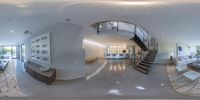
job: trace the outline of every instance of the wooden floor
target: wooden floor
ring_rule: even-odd
[[[199,98],[200,94],[200,79],[199,79],[195,81],[191,81],[185,78],[185,76],[184,78],[182,74],[177,72],[175,68],[175,65],[168,65],[167,67],[169,79],[171,83],[171,84],[176,91],[182,94],[192,96],[198,96]],[[188,66],[188,71],[191,70]]]
[[[98,65],[102,62],[97,62],[97,67],[93,64],[89,65],[85,70],[95,67],[95,69],[92,69],[93,73],[88,74],[89,78],[86,77],[74,80],[59,81],[55,81],[53,84],[48,86],[41,82],[34,79],[23,70],[23,66],[20,62],[18,63],[17,74],[18,85],[23,92],[27,97],[48,98],[58,97],[71,98],[85,98],[92,99],[90,98],[105,99],[146,99],[144,98],[153,99],[158,99],[162,98],[167,99],[195,99],[193,98],[200,99],[197,97],[189,96],[181,94],[175,91],[171,85],[168,77],[167,68],[167,64],[153,64],[151,72],[147,75],[140,72],[134,69],[131,65],[129,61],[125,60],[107,60],[103,62],[102,61],[103,65]]]
[[[20,89],[19,89],[16,80],[17,82],[16,75],[15,60],[10,60],[8,64],[6,69],[2,72],[0,72],[0,96],[3,97],[8,97],[6,96],[13,97],[24,96]]]
[[[161,64],[154,64],[151,72],[147,75],[141,73],[135,70],[130,65],[126,60],[112,61],[108,61],[105,67],[97,74],[88,80],[84,78],[75,80],[67,81],[55,81],[52,85],[48,86],[32,78],[23,70],[22,65],[18,64],[14,61],[10,61],[4,73],[0,73],[0,87],[1,91],[0,96],[3,97],[22,97],[26,96],[31,97],[29,96],[36,97],[62,97],[91,98],[95,97],[104,98],[132,98],[130,99],[139,98],[143,98],[156,99],[154,98],[178,99],[199,98],[197,97],[189,96],[190,94],[184,95],[177,92],[171,87],[175,85],[170,86],[174,79],[177,79],[177,74],[173,72],[175,71],[173,66],[168,66]],[[195,87],[188,93],[197,92],[196,94],[200,94],[199,90],[200,82],[199,85],[191,85]],[[178,80],[174,83],[178,82],[184,85],[188,81],[182,80]],[[145,90],[139,90],[135,87],[141,86],[145,88]],[[113,94],[112,90],[113,91],[117,91],[120,95]],[[185,88],[181,88],[178,90],[182,90]],[[26,95],[21,92],[22,90]],[[92,68],[95,65],[91,65]],[[169,78],[167,77],[169,72]],[[168,73],[166,72],[168,68]],[[169,80],[170,77],[170,82]]]

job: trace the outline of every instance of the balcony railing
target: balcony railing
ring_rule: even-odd
[[[126,35],[131,37],[131,39],[137,42],[139,43],[137,43],[143,50],[147,51],[150,47],[149,45],[151,41],[150,40],[151,38],[148,32],[143,29],[135,24],[127,22],[117,21],[102,21],[104,22],[99,22],[92,25],[94,27],[97,29],[97,33],[100,34],[110,34],[111,32],[113,33],[115,32],[122,33],[122,35]]]

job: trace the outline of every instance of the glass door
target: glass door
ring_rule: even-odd
[[[24,61],[25,57],[25,44],[22,44],[21,47],[21,60]]]
[[[5,59],[11,59],[12,50],[12,46],[3,46],[4,58]]]
[[[0,59],[4,59],[4,55],[3,48],[4,47],[0,46]]]
[[[12,46],[12,51],[11,55],[12,59],[16,59],[17,57],[17,53],[16,46]]]
[[[0,59],[16,59],[17,57],[17,47],[15,46],[0,46]]]

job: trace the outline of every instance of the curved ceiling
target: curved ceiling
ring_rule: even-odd
[[[196,43],[200,42],[199,35],[200,29],[200,1],[196,0],[140,0],[105,0],[107,1],[99,0],[14,0],[0,0],[0,36],[0,44],[13,44],[18,43],[30,35],[24,35],[24,31],[28,30],[34,33],[46,27],[59,23],[65,22],[65,19],[69,19],[72,21],[69,23],[74,23],[82,26],[86,28],[92,24],[96,22],[107,20],[115,20],[126,21],[130,22],[135,23],[143,28],[156,37],[160,40],[173,41],[189,41],[192,43]]]

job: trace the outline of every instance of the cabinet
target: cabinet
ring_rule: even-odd
[[[29,61],[25,63],[24,62],[25,66],[24,64],[25,70],[29,75],[38,80],[48,85],[52,84],[55,80],[56,76],[56,70],[55,68],[51,68],[47,71],[41,71],[40,68],[41,67],[43,66],[37,64],[30,61]]]

